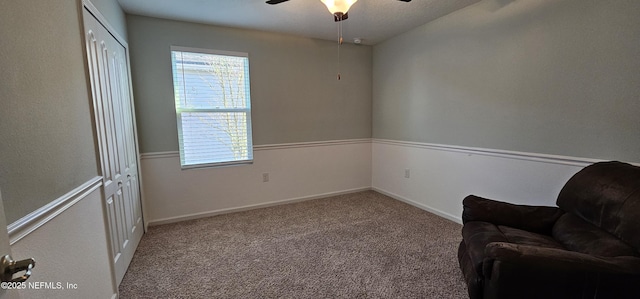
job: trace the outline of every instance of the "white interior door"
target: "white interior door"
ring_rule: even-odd
[[[115,268],[116,280],[119,286],[143,234],[143,228],[138,181],[138,160],[133,122],[133,108],[130,93],[128,71],[128,59],[125,46],[116,39],[94,15],[85,7],[83,14],[88,64],[90,75],[94,110],[101,160],[105,206],[109,227],[112,257]]]

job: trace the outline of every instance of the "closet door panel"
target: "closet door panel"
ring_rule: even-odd
[[[135,140],[135,128],[133,124],[133,108],[128,72],[129,66],[125,44],[119,42],[85,6],[83,14],[85,24],[87,59],[90,74],[98,143],[99,144],[102,170],[105,214],[108,224],[112,258],[117,284],[119,285],[127,269],[143,233],[138,174],[138,155]]]

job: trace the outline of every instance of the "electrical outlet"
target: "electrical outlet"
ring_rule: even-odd
[[[410,178],[410,169],[405,169],[405,173],[404,177],[406,178]]]
[[[269,182],[269,173],[264,173],[262,174],[263,180],[263,182]]]

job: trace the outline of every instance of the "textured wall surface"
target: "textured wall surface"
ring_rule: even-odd
[[[373,137],[379,138],[594,158],[640,161],[640,117],[640,83],[640,1],[554,0],[485,0],[375,46],[373,57]]]
[[[372,73],[371,56],[372,50],[370,46],[343,45],[340,55],[341,81],[337,81],[338,60],[337,43],[263,32],[235,29],[137,16],[127,14],[127,21],[139,139],[141,152],[178,151],[178,145],[170,53],[170,46],[177,46],[249,53],[251,89],[253,141],[255,145],[365,138],[371,137],[371,77]]]
[[[54,200],[98,175],[98,163],[92,125],[91,97],[85,64],[80,0],[49,1],[23,1],[4,1],[0,10],[0,183],[7,219],[10,223]],[[100,192],[99,188],[10,247],[15,259],[34,257],[38,263],[29,282],[60,283],[64,289],[21,290],[21,298],[114,298],[116,290],[111,276],[110,261]],[[124,28],[124,17],[119,21],[112,15],[119,13],[116,0],[99,0],[101,9],[114,9],[105,15],[114,27]],[[67,290],[67,283],[78,285],[76,290]]]
[[[3,2],[0,12],[0,102],[0,181],[8,224],[14,221],[72,190],[98,174],[98,165],[92,127],[91,102],[84,61],[79,1],[11,1]]]

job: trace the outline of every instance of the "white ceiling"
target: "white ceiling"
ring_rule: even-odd
[[[124,11],[133,14],[216,25],[261,30],[336,41],[338,34],[337,23],[333,22],[333,17],[320,0],[293,0],[275,5],[267,5],[264,0],[118,0]],[[351,41],[355,38],[361,38],[364,44],[373,45],[481,0],[415,0],[407,3],[395,0],[358,0],[349,11],[349,19],[342,22],[345,42]]]

